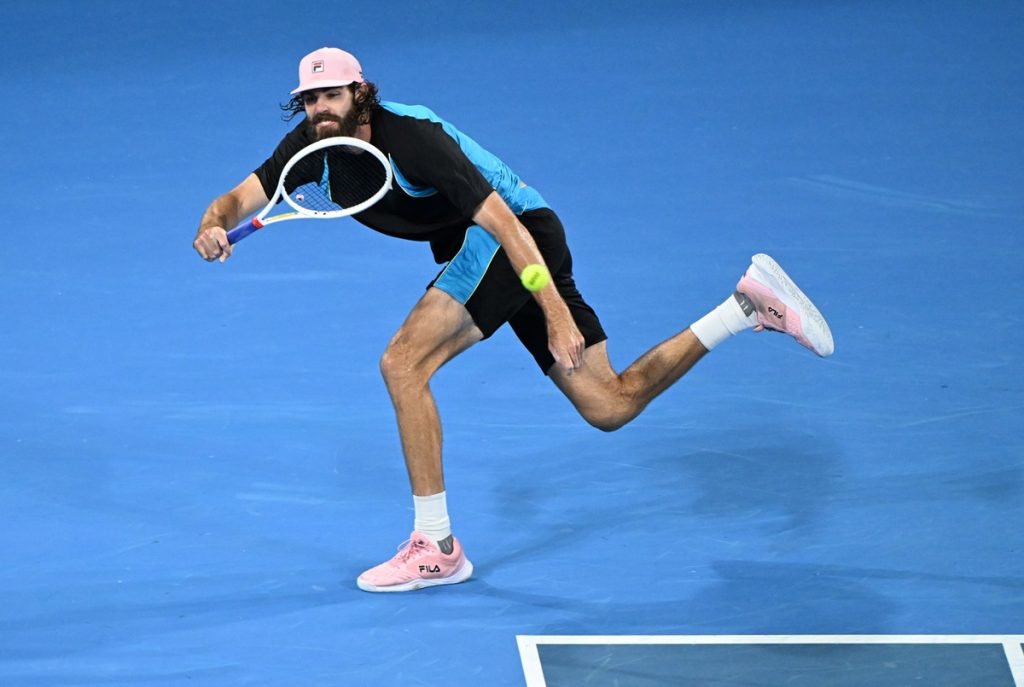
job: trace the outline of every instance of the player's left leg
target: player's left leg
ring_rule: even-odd
[[[653,348],[633,363],[621,374],[615,372],[610,363],[605,340],[587,348],[582,366],[570,373],[556,365],[549,370],[550,378],[569,399],[587,422],[604,431],[614,431],[638,416],[652,400],[676,382],[706,354],[707,350],[688,328]]]
[[[589,423],[603,430],[611,431],[619,428],[640,414],[650,401],[677,381],[710,350],[733,335],[750,328],[776,331],[790,335],[799,343],[822,357],[830,356],[834,350],[832,334],[820,312],[779,265],[767,255],[757,254],[738,284],[736,292],[716,308],[685,330],[652,348],[619,375],[611,368],[604,341],[587,348],[582,367],[571,372],[552,365],[547,373]]]

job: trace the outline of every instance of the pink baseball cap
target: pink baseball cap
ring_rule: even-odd
[[[300,61],[299,70],[299,86],[290,93],[294,95],[312,89],[340,87],[356,82],[360,83],[364,81],[360,64],[353,55],[337,48],[324,47],[308,54]]]

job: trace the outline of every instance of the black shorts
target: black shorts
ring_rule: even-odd
[[[461,247],[444,269],[430,284],[444,291],[464,305],[486,339],[507,321],[519,339],[532,355],[543,372],[547,374],[555,361],[548,349],[546,321],[542,310],[533,297],[525,288],[497,240],[483,228],[473,225],[467,229]],[[553,283],[566,303],[588,347],[605,340],[606,335],[594,310],[586,303],[576,287],[572,273],[572,258],[565,240],[564,228],[556,214],[548,208],[527,211],[518,218],[534,238],[552,276]]]

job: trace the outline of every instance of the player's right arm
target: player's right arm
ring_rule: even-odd
[[[227,240],[227,230],[251,215],[268,203],[269,199],[258,176],[254,173],[248,176],[235,188],[215,199],[206,210],[202,218],[193,244],[194,248],[203,259],[210,261],[218,259],[223,262],[231,255],[232,247]]]

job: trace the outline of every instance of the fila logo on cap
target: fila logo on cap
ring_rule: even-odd
[[[312,73],[322,73],[324,70],[324,60],[317,60],[312,62]]]

